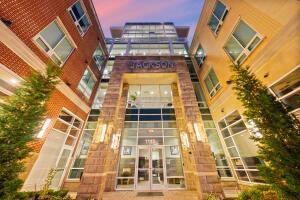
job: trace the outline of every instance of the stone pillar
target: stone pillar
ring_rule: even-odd
[[[94,135],[93,142],[90,147],[83,174],[81,180],[77,197],[77,199],[81,200],[85,200],[89,198],[93,198],[99,200],[101,199],[104,191],[106,190],[111,191],[114,187],[115,179],[117,167],[116,164],[116,160],[118,160],[118,151],[111,149],[111,140],[112,134],[117,132],[122,127],[121,123],[123,122],[122,118],[120,121],[120,116],[124,117],[125,107],[124,103],[126,100],[128,87],[122,93],[122,74],[114,73],[110,80],[106,95],[104,101],[100,116],[98,121],[97,128]],[[104,141],[100,141],[102,130],[105,125],[107,126]]]
[[[218,194],[222,200],[224,195],[219,176],[216,169],[215,162],[212,155],[204,129],[199,131],[201,135],[201,141],[197,141],[195,131],[193,125],[195,123],[203,126],[203,124],[197,102],[194,90],[186,64],[184,64],[177,68],[178,81],[177,85],[173,84],[172,89],[174,101],[174,104],[179,131],[187,133],[189,137],[190,144],[190,148],[183,148],[183,159],[185,175],[188,189],[197,189],[199,199],[204,199],[208,194],[213,193]]]

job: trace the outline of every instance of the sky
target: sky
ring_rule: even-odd
[[[93,0],[94,5],[96,10],[103,30],[106,37],[111,37],[110,30],[109,28],[112,26],[123,26],[127,22],[174,22],[175,25],[180,26],[190,26],[190,32],[188,38],[190,43],[191,42],[200,13],[201,12],[204,0]]]

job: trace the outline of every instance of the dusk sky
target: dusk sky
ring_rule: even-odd
[[[189,41],[191,41],[195,28],[198,19],[203,5],[203,0],[93,0],[95,7],[103,29],[104,33],[106,37],[111,37],[109,28],[112,26],[121,26],[128,22],[174,22],[177,26],[183,25],[190,26]]]

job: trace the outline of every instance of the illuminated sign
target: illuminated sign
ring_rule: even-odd
[[[175,62],[167,60],[161,60],[157,61],[153,60],[138,60],[134,61],[129,61],[129,68],[132,69],[166,69],[175,68],[176,65]]]

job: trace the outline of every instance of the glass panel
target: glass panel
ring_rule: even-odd
[[[254,141],[249,138],[250,136],[251,135],[247,132],[242,132],[244,133],[237,134],[233,136],[233,138],[239,151],[241,157],[253,157],[257,155],[258,148],[254,142]]]
[[[138,173],[138,186],[142,186],[141,187],[145,186],[149,186],[149,171],[147,170],[140,170],[139,168]]]
[[[138,135],[141,136],[149,136],[147,137],[152,136],[162,136],[162,129],[155,129],[149,128],[147,129],[139,129],[139,131]]]
[[[123,178],[121,179],[117,179],[117,189],[132,189],[134,186],[134,179],[127,178]]]
[[[283,96],[287,94],[300,87],[300,67],[287,76],[282,80],[277,83],[271,87],[271,88],[275,94],[279,97]]]
[[[176,128],[176,122],[163,122],[163,127],[166,128]]]
[[[235,169],[244,169],[243,163],[242,163],[241,159],[237,158],[236,159],[232,159],[232,163],[233,163]]]
[[[168,178],[167,180],[168,184],[168,188],[185,188],[185,183],[183,178]]]
[[[240,42],[243,47],[246,47],[248,43],[249,43],[256,33],[255,31],[248,26],[245,22],[241,20],[237,26],[233,34],[236,39]]]
[[[261,40],[259,37],[256,37],[251,43],[248,48],[249,51],[253,50],[256,46]]]
[[[49,50],[49,49],[45,43],[39,38],[37,38],[36,41],[42,49],[46,52],[50,51]]]
[[[52,48],[54,48],[58,43],[64,36],[65,35],[61,30],[58,25],[57,22],[54,21],[49,25],[40,33],[42,36],[51,47]]]
[[[226,43],[224,47],[227,53],[231,56],[233,60],[236,60],[241,53],[242,53],[243,49],[243,48],[231,35],[229,39]]]
[[[135,175],[135,158],[122,158],[122,156],[120,160],[118,176],[121,177],[134,177]]]
[[[149,157],[150,157],[149,153],[149,149],[139,149],[139,155],[138,164],[138,168],[149,168]]]
[[[57,165],[57,169],[58,168],[64,169],[66,165],[67,161],[68,163],[69,156],[71,152],[71,150],[65,149],[64,149],[62,153],[59,161]]]
[[[230,127],[231,130],[233,134],[235,134],[245,130],[247,130],[247,129],[243,121],[240,122]]]
[[[163,140],[162,138],[148,137],[146,138],[139,138],[138,141],[138,145],[161,145],[163,144]]]
[[[231,147],[233,148],[228,148],[229,154],[230,152],[231,157],[238,157],[238,153],[235,147]]]
[[[65,123],[61,122],[63,121],[57,120],[55,123],[53,128],[63,132],[66,133],[69,127],[69,125]]]
[[[62,62],[63,62],[67,59],[71,52],[72,52],[73,48],[70,43],[66,38],[64,38],[55,49],[54,51],[58,57],[59,57]]]
[[[228,168],[229,169],[225,168],[217,168],[218,173],[220,177],[232,177],[233,176],[230,169]]]
[[[247,171],[247,172],[249,176],[251,181],[253,182],[257,182],[264,183],[265,182],[261,176],[259,175],[259,171]]]
[[[80,1],[78,1],[72,8],[72,10],[77,20],[78,20],[83,16],[84,12],[80,3]]]
[[[225,12],[226,8],[224,4],[219,1],[217,1],[215,8],[213,12],[218,19],[221,19],[224,12]]]
[[[70,173],[68,178],[72,179],[76,179],[81,178],[81,177],[83,173],[83,169],[71,169]]]
[[[291,95],[286,98],[282,99],[283,102],[287,105],[288,105],[289,109],[292,110],[299,108],[300,108],[300,89],[299,91]]]
[[[152,184],[159,184],[163,185],[164,183],[164,178],[163,169],[152,169]]]
[[[165,137],[164,139],[165,145],[179,145],[179,141],[177,137]]]
[[[164,129],[164,136],[177,136],[177,130],[175,129]]]
[[[163,168],[163,162],[162,149],[152,148],[151,161],[152,159],[152,168]]]
[[[79,25],[81,26],[83,32],[87,32],[86,31],[88,28],[90,24],[86,16],[85,16],[79,21]]]
[[[221,132],[224,138],[225,138],[231,135],[230,134],[230,133],[228,129],[227,128],[221,131]]]
[[[213,32],[217,32],[217,29],[219,24],[219,20],[213,15],[212,14],[208,24],[211,29]]]
[[[227,123],[228,125],[229,123],[229,125],[234,123],[235,122],[236,122],[241,119],[241,117],[237,111],[234,112],[225,118],[225,119]]]
[[[236,170],[237,175],[239,179],[245,181],[249,181],[249,180],[245,171]]]
[[[229,147],[234,146],[234,145],[233,141],[231,137],[230,137],[226,139],[225,140],[226,146]]]
[[[162,127],[162,123],[160,122],[140,122],[139,125],[140,128],[161,128]]]

